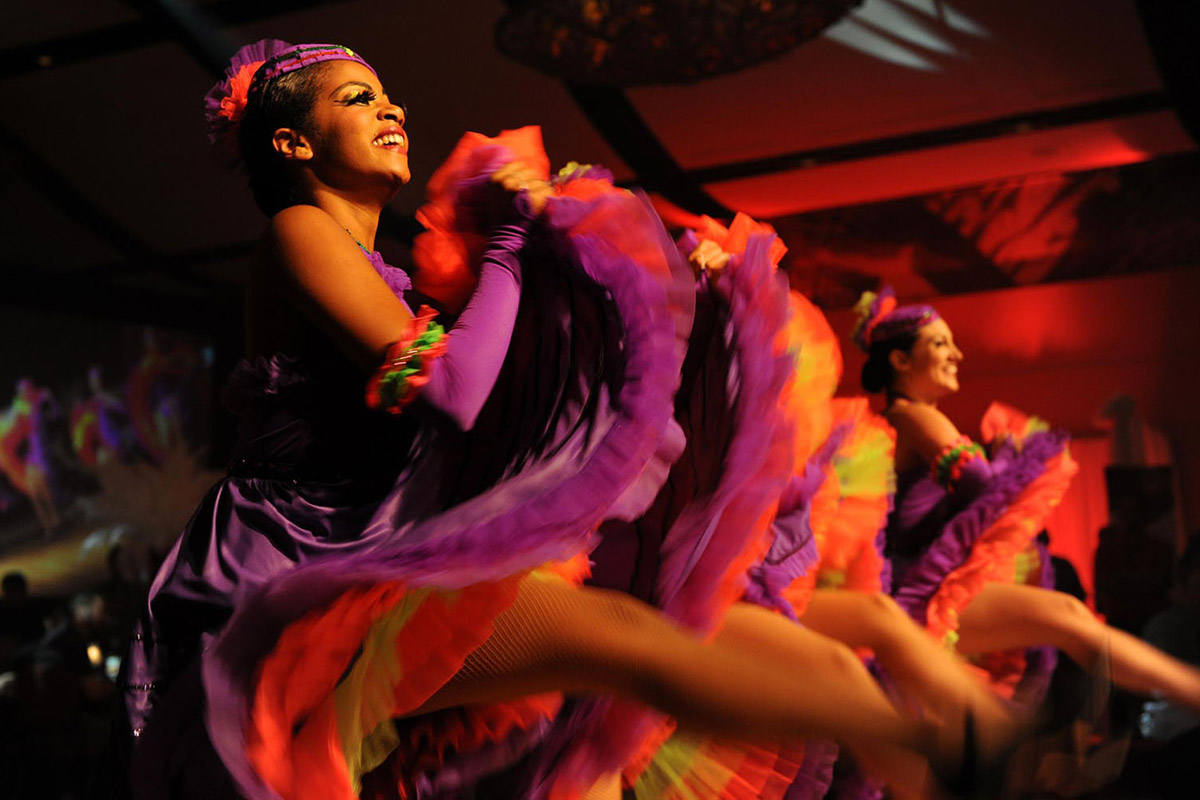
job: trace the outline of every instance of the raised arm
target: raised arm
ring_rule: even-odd
[[[504,221],[494,224],[481,260],[479,282],[470,300],[446,338],[442,356],[430,360],[419,395],[419,406],[430,408],[461,429],[471,428],[494,384],[505,357],[519,305],[521,280],[518,255],[529,227],[549,195],[549,187],[519,165],[507,165],[492,177],[492,218]],[[276,215],[268,232],[268,254],[275,265],[287,274],[299,307],[366,371],[372,372],[391,359],[384,359],[391,345],[412,335],[412,314],[373,271],[351,239],[329,215],[317,208],[298,206]]]
[[[518,254],[524,243],[529,219],[496,226],[482,256],[478,284],[466,306],[447,335],[445,354],[431,365],[430,380],[421,391],[418,402],[437,411],[462,430],[471,428],[489,395],[505,359],[520,301],[521,275]]]

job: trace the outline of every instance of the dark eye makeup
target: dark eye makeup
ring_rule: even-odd
[[[341,101],[345,105],[352,105],[357,104],[364,105],[368,105],[376,100],[377,96],[374,91],[368,89],[364,89],[354,93],[350,96]]]
[[[339,103],[346,106],[355,105],[369,105],[375,102],[379,97],[373,90],[367,89],[361,89],[350,96],[339,101]],[[408,106],[403,102],[399,102],[395,104],[401,108],[403,114],[407,117],[408,113]]]

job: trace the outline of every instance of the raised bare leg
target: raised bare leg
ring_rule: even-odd
[[[1101,623],[1089,609],[1075,598],[1059,592],[1034,587],[991,583],[969,603],[960,616],[958,650],[968,654],[1035,645],[1053,645],[1088,670],[1106,650],[1111,660],[1113,682],[1125,689],[1148,695],[1160,695],[1179,705],[1200,713],[1200,670],[1175,659],[1135,637]]]
[[[906,694],[918,700],[925,712],[947,724],[960,724],[967,709],[973,712],[981,750],[985,753],[1006,748],[1022,724],[983,682],[966,670],[958,658],[919,627],[891,597],[881,594],[819,589],[813,595],[800,621],[813,630],[853,647],[869,647],[888,674]]]
[[[958,752],[956,742],[946,743],[931,723],[907,719],[893,708],[851,649],[776,617],[790,641],[786,652],[725,634],[708,644],[673,625],[653,609],[621,593],[573,588],[558,580],[530,579],[524,583],[515,604],[497,619],[493,635],[469,657],[463,668],[418,712],[552,691],[611,691],[645,702],[675,717],[680,724],[701,733],[761,741],[816,735],[857,747],[878,744],[921,751]]]

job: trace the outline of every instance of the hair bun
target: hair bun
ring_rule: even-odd
[[[869,357],[862,367],[860,375],[860,380],[863,390],[872,394],[878,393],[884,390],[890,381],[891,373],[890,364],[885,357],[876,354]]]

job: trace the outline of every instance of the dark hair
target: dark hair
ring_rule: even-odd
[[[890,353],[897,350],[910,354],[918,338],[918,331],[914,330],[897,334],[880,341],[872,343],[868,349],[867,360],[863,365],[860,375],[860,381],[863,389],[869,393],[878,393],[890,387],[896,374],[890,360]]]
[[[319,89],[320,79],[328,62],[320,62],[273,79],[250,95],[239,124],[238,141],[254,199],[260,210],[269,217],[290,206],[307,202],[306,198],[299,196],[293,183],[293,178],[286,162],[273,146],[272,135],[278,128],[291,128],[304,132],[311,131],[312,111]]]

